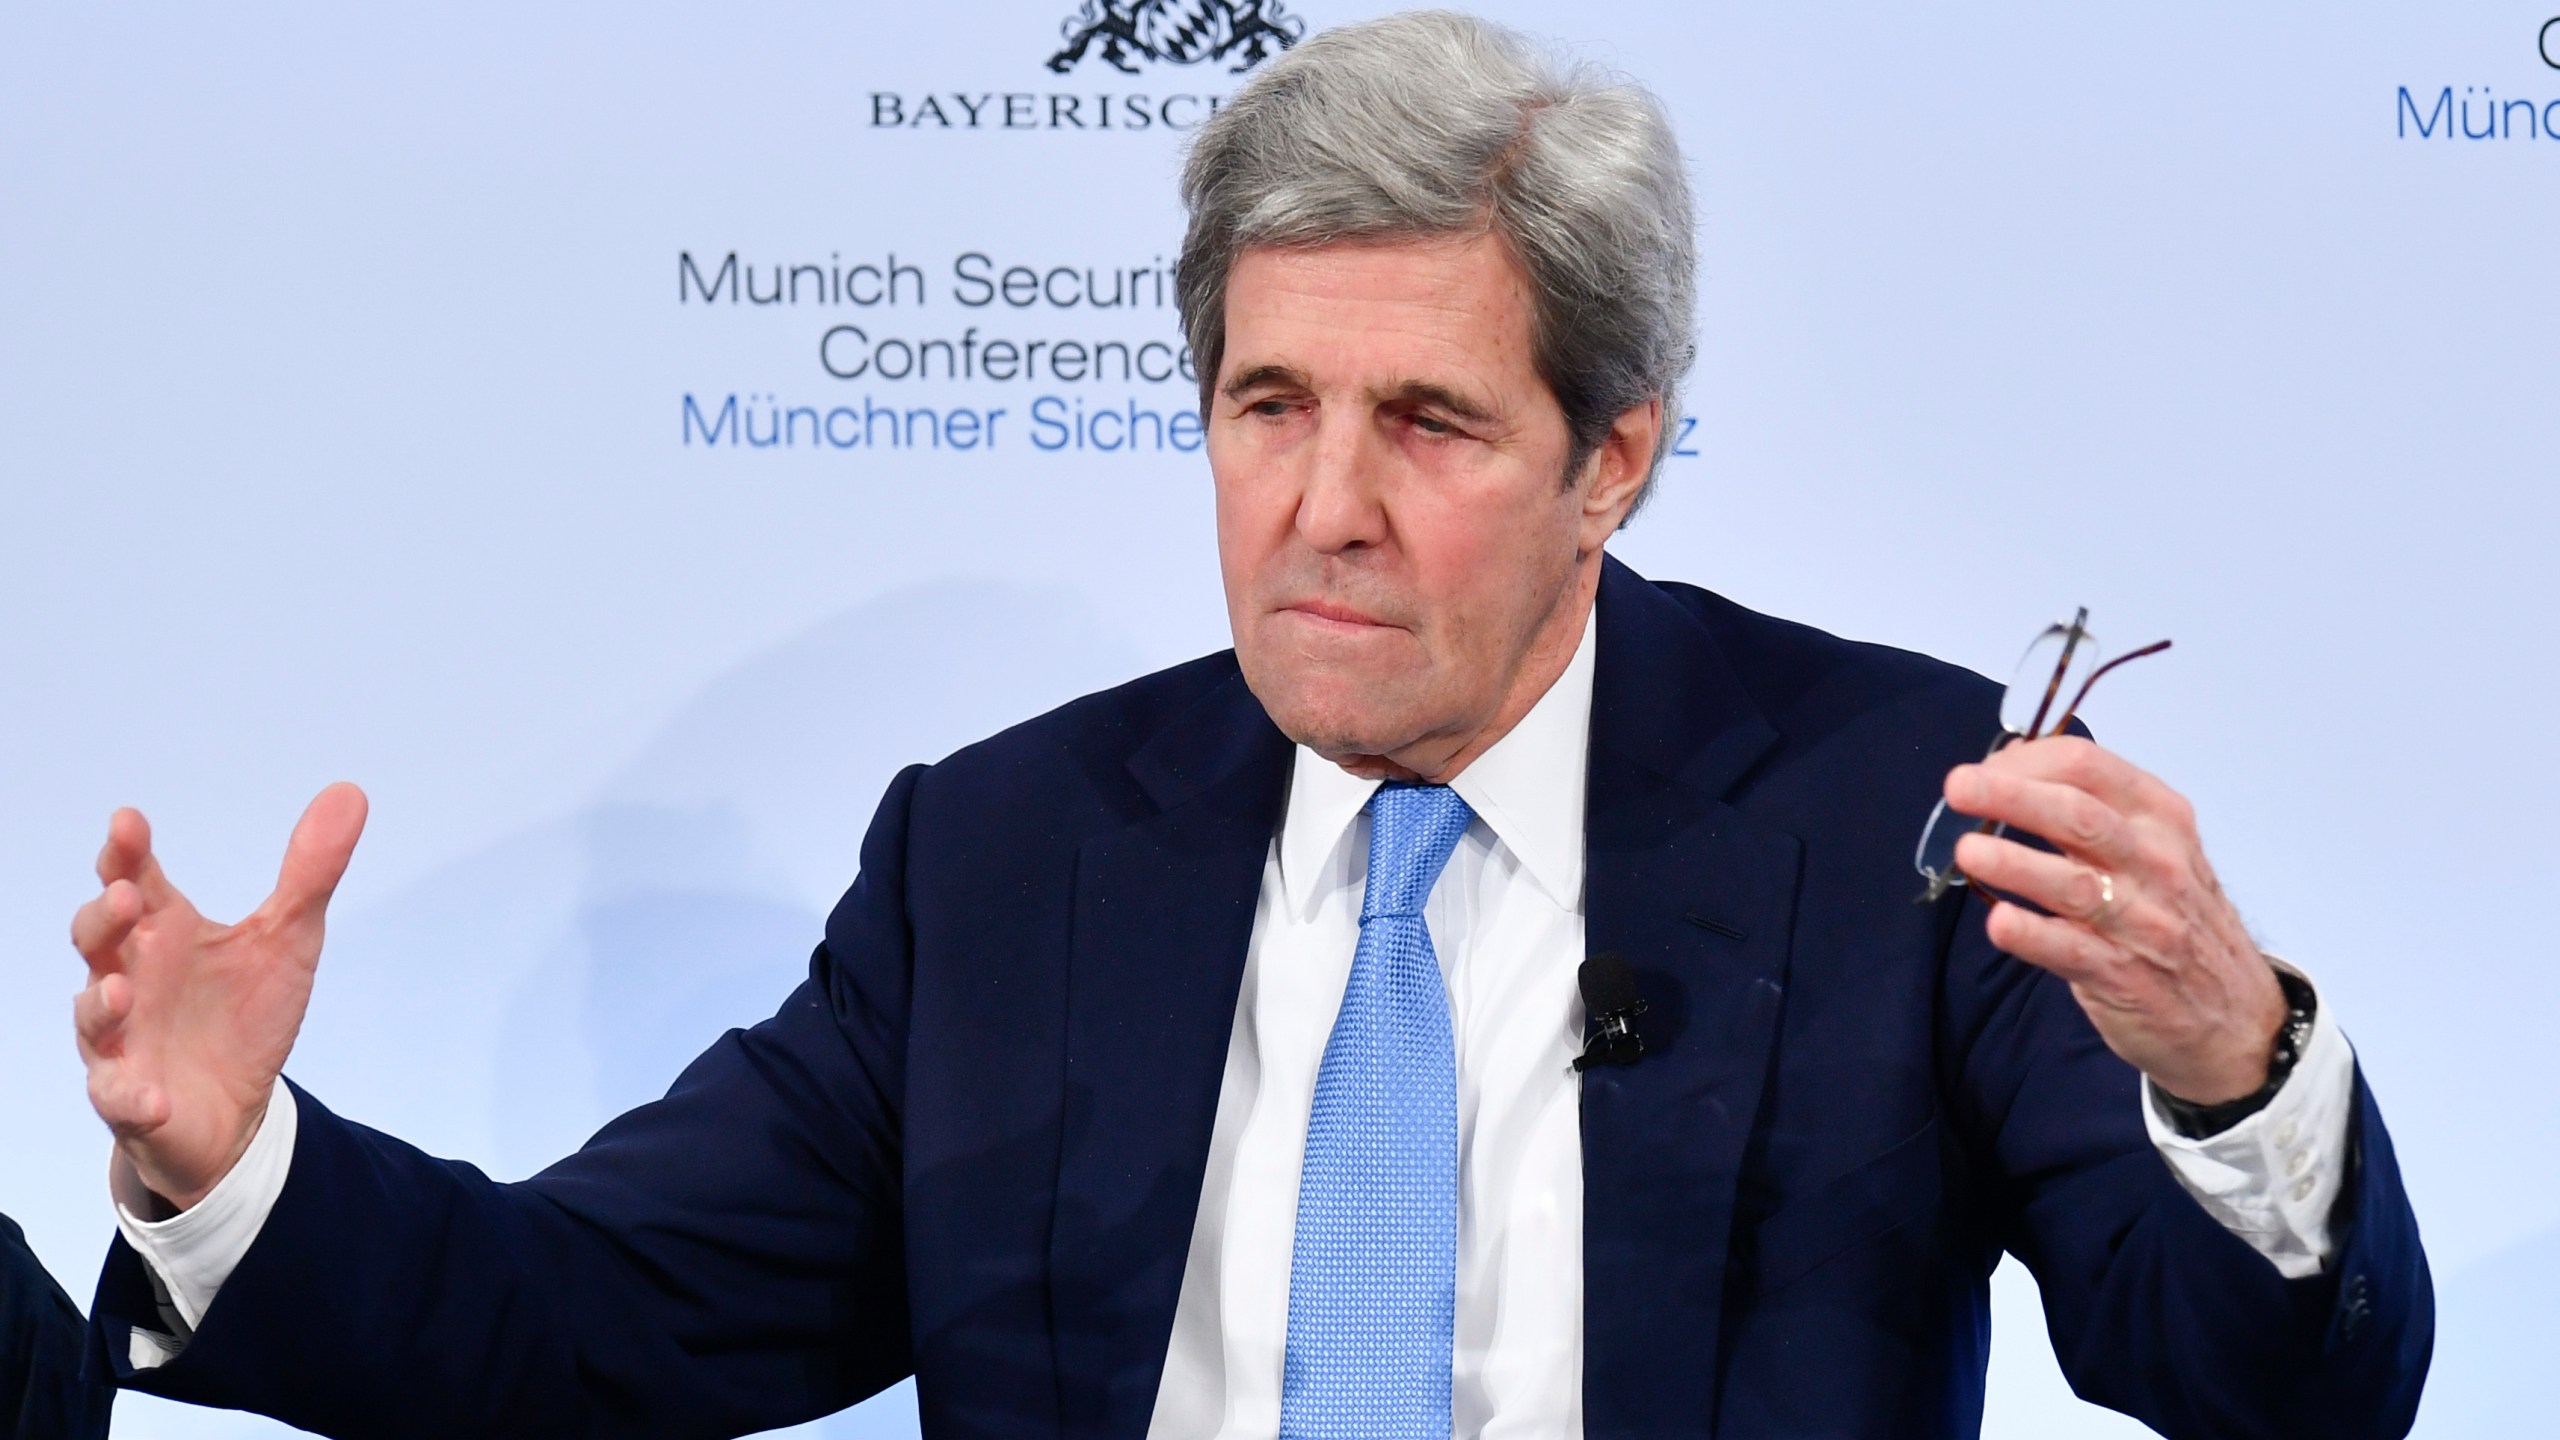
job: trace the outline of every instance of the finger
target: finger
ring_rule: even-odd
[[[133,993],[128,977],[113,974],[102,977],[76,994],[74,998],[75,1031],[85,1060],[111,1059],[120,1054],[123,1024],[132,1011]]]
[[[118,949],[141,917],[142,907],[139,891],[132,882],[119,879],[75,912],[71,929],[72,943],[94,969],[121,965]]]
[[[147,1134],[168,1122],[170,1107],[165,1090],[130,1073],[123,1066],[113,1064],[92,1067],[88,1079],[88,1092],[94,1110],[115,1133],[126,1136]]]
[[[2155,776],[2092,741],[2079,736],[2063,735],[2005,746],[1983,763],[1994,768],[2027,778],[2062,783],[2085,791],[2122,813],[2165,813],[2184,804],[2183,798]]]
[[[1994,946],[2016,958],[2052,972],[2074,985],[2109,990],[2122,958],[2117,948],[2082,924],[2058,917],[2038,914],[2019,905],[2001,901],[1986,918],[1986,931]]]
[[[300,920],[318,918],[343,877],[366,820],[369,805],[363,792],[353,784],[340,782],[326,788],[309,804],[290,838],[276,888],[265,907],[281,919]]]
[[[2034,779],[1983,764],[1958,765],[1948,776],[1944,792],[1950,805],[1965,813],[2001,822],[2047,840],[2076,858],[2108,871],[2128,869],[2135,843],[2123,816],[2088,791],[2062,782]]]
[[[2006,895],[2023,897],[2048,911],[2096,927],[2121,911],[2122,895],[2109,899],[2110,881],[2083,862],[1979,832],[1961,837],[1956,848],[1956,863],[1965,875]],[[2121,888],[2123,881],[2115,881],[2112,888]]]
[[[128,879],[139,889],[146,908],[155,908],[176,898],[176,893],[162,872],[152,848],[152,836],[148,822],[138,810],[128,807],[117,810],[110,820],[108,837],[95,864],[101,885]]]

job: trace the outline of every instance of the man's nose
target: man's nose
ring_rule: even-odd
[[[1330,554],[1381,544],[1390,530],[1378,483],[1383,469],[1366,428],[1339,416],[1323,416],[1320,421],[1296,518],[1296,527],[1303,539],[1319,553]]]

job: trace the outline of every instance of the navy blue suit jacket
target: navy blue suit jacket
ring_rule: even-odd
[[[181,1359],[123,1382],[344,1436],[714,1436],[809,1419],[914,1374],[928,1437],[1141,1437],[1167,1352],[1265,853],[1283,809],[1291,750],[1223,653],[1073,703],[893,782],[805,982],[766,1023],[721,1037],[671,1088],[535,1179],[507,1186],[334,1116],[307,1097],[289,1185]],[[1587,941],[1630,960],[1650,1001],[1643,1062],[1584,1080],[1586,1423],[1591,1437],[1971,1436],[1982,1412],[1989,1272],[2006,1250],[2036,1273],[2060,1362],[2080,1392],[2177,1436],[2399,1436],[2413,1415],[2433,1329],[2429,1277],[2381,1118],[2359,1084],[2355,1162],[2327,1275],[2290,1283],[2183,1194],[2144,1135],[2135,1073],[2105,1049],[2062,984],[1990,948],[1974,900],[1917,907],[1909,847],[1949,765],[1976,757],[1995,726],[1996,688],[1966,671],[1766,618],[1689,586],[1654,584],[1610,562],[1600,588],[1587,817]],[[157,1314],[138,1259],[118,1246],[95,1307],[108,1356]]]
[[[28,1246],[17,1223],[0,1214],[0,1440],[102,1440],[108,1433],[113,1391],[104,1374],[84,1361],[90,1331],[80,1314]]]

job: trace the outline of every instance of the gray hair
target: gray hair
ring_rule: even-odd
[[[1585,63],[1569,62],[1488,21],[1444,11],[1420,11],[1328,30],[1278,58],[1199,128],[1180,185],[1190,217],[1176,280],[1182,317],[1208,405],[1224,353],[1226,284],[1233,264],[1248,248],[1403,238],[1499,235],[1526,273],[1535,297],[1533,359],[1568,419],[1573,446],[1568,482],[1625,411],[1659,397],[1665,426],[1636,504],[1650,497],[1677,418],[1677,389],[1694,356],[1694,217],[1684,168],[1663,107],[1639,85]]]

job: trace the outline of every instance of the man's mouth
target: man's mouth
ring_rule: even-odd
[[[1326,625],[1348,628],[1382,628],[1387,622],[1348,605],[1321,597],[1297,602],[1287,607],[1286,611]]]

